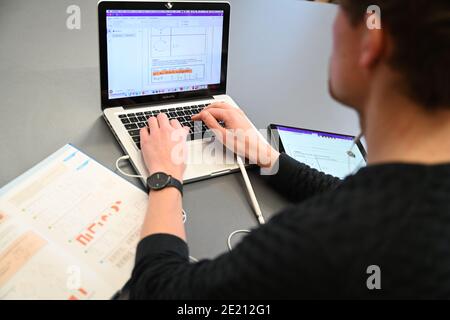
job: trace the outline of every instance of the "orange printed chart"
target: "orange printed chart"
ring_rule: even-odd
[[[99,230],[108,225],[108,221],[110,220],[113,215],[119,214],[121,209],[120,206],[122,205],[122,201],[116,201],[109,209],[109,210],[105,212],[94,222],[85,228],[82,233],[76,236],[75,241],[83,246],[87,246],[90,242],[94,240],[96,235],[98,234]]]
[[[6,221],[6,217],[7,218],[6,214],[1,211],[0,212],[0,224],[1,224]]]
[[[0,287],[2,286],[22,268],[38,251],[46,245],[46,241],[33,232],[29,231],[14,241],[5,252],[0,255]]]
[[[83,288],[79,288],[76,293],[71,295],[68,299],[69,300],[74,301],[84,299],[88,297],[89,293]]]
[[[71,300],[110,299],[127,281],[133,269],[135,253],[139,240],[140,230],[145,217],[148,200],[148,195],[72,146],[67,145],[29,171],[26,176],[22,176],[8,184],[0,195],[0,299],[58,299]]]

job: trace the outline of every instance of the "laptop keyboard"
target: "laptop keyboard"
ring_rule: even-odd
[[[210,104],[200,104],[200,105],[163,109],[155,111],[141,112],[119,115],[119,117],[129,134],[138,148],[141,149],[140,138],[140,130],[148,126],[148,119],[151,117],[155,117],[164,112],[170,120],[177,119],[181,124],[183,126],[190,128],[190,136],[191,140],[195,140],[202,139],[209,135],[213,135],[203,122],[194,123],[191,118],[194,115],[198,114]]]

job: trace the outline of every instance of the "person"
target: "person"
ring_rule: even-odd
[[[278,172],[267,179],[273,188],[294,202],[293,206],[276,215],[268,223],[253,231],[231,252],[214,259],[191,263],[182,218],[182,195],[175,187],[150,192],[148,210],[142,231],[142,240],[137,248],[136,263],[130,282],[130,298],[135,299],[364,299],[450,298],[450,21],[450,2],[446,0],[341,0],[334,26],[334,41],[330,72],[330,90],[333,98],[357,110],[368,147],[368,166],[342,181],[314,170],[276,151],[263,141],[258,141],[268,161],[263,161],[246,151],[255,147],[240,141],[234,151],[266,168],[278,166]],[[149,120],[149,128],[141,131],[143,157],[151,174],[163,172],[181,181],[186,166],[174,162],[170,155],[180,142],[171,140],[174,131],[184,130],[177,121],[169,121],[165,114]],[[192,119],[205,122],[209,127],[226,136],[235,129],[253,129],[252,124],[242,111],[221,103],[211,105]],[[381,8],[382,29],[367,28],[367,7],[375,4]],[[227,147],[233,139],[221,139]],[[226,127],[218,125],[222,120]]]

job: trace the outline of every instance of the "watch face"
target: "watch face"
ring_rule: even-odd
[[[160,190],[165,188],[170,182],[170,176],[167,175],[163,173],[156,173],[149,178],[148,183],[150,188],[154,190]]]

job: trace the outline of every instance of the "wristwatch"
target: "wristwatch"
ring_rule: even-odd
[[[179,190],[182,196],[183,196],[183,183],[169,175],[166,174],[162,172],[159,172],[154,174],[147,179],[147,186],[149,190],[159,191],[169,187],[171,187],[175,188]]]

